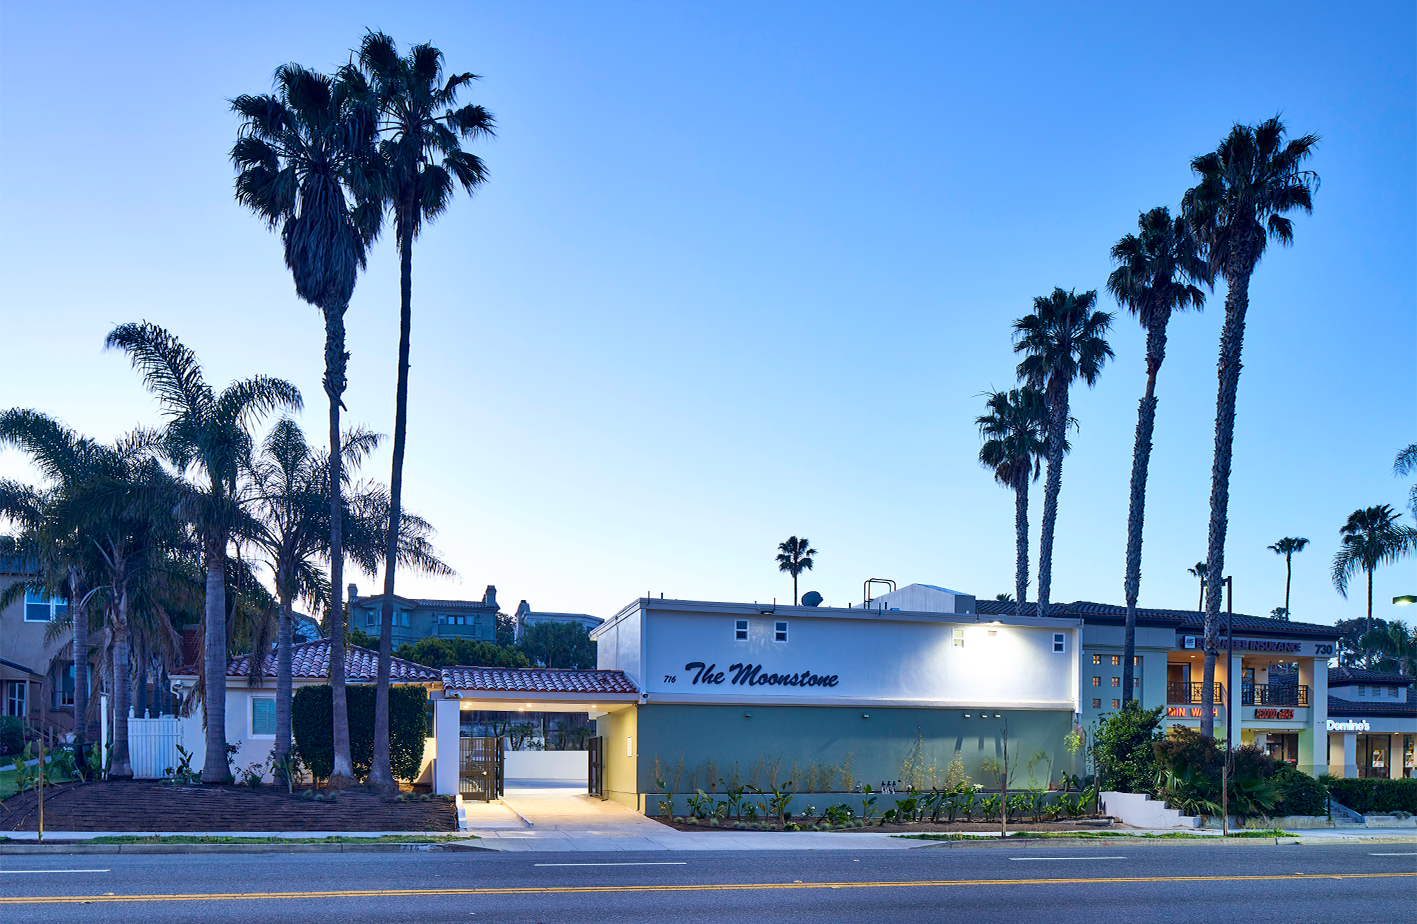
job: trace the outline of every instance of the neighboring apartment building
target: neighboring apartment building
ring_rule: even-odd
[[[393,599],[392,644],[394,648],[430,637],[462,638],[495,643],[498,607],[495,586],[488,585],[481,600],[412,599],[395,595]],[[348,589],[350,625],[376,637],[381,630],[383,594],[359,596],[357,585],[349,584]]]
[[[589,634],[603,622],[602,618],[586,614],[532,611],[526,600],[521,600],[515,614],[514,640],[520,641],[527,626],[543,623],[569,624],[580,625]]]
[[[0,714],[25,718],[29,722],[44,722],[66,730],[73,729],[74,675],[72,655],[72,636],[67,633],[51,641],[45,641],[51,619],[66,614],[66,602],[27,591],[22,597],[0,611],[0,698]],[[29,577],[19,559],[0,558],[0,592]]]

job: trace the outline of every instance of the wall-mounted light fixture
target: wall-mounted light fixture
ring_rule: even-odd
[[[869,714],[867,713],[863,713],[862,716],[863,719],[869,719]]]
[[[749,711],[745,711],[744,716],[746,718],[751,718],[751,712]]]
[[[966,720],[972,717],[970,713],[964,713],[963,716]]]

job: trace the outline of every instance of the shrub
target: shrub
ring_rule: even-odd
[[[1161,725],[1162,707],[1143,711],[1135,700],[1128,702],[1121,711],[1107,717],[1098,729],[1096,737],[1095,756],[1101,768],[1106,787],[1120,792],[1146,792],[1153,786],[1157,770],[1157,757],[1154,746],[1165,737]]]
[[[1214,739],[1202,736],[1197,730],[1174,726],[1165,737],[1153,746],[1159,770],[1156,795],[1188,814],[1218,814],[1221,806],[1221,772],[1225,754],[1216,745]],[[1274,778],[1279,766],[1266,752],[1252,745],[1245,745],[1231,751],[1231,774],[1228,787],[1229,810],[1231,814],[1244,816],[1272,814],[1281,797],[1280,784]]]
[[[1324,775],[1319,781],[1326,785],[1336,801],[1361,814],[1400,812],[1417,814],[1417,778],[1391,779],[1345,779]]]
[[[0,717],[0,755],[12,756],[20,753],[24,748],[24,739],[23,726],[20,718],[12,716]]]
[[[415,643],[402,645],[394,652],[397,657],[434,668],[438,668],[457,665],[495,667],[512,669],[529,667],[530,663],[525,654],[515,648],[494,644],[484,641],[453,637],[428,637]]]
[[[327,685],[301,687],[296,691],[292,706],[292,727],[296,751],[301,760],[317,778],[328,778],[334,769],[332,689]],[[401,685],[389,687],[391,768],[395,777],[409,782],[416,777],[421,766],[425,742],[427,697],[423,687]],[[366,777],[372,766],[375,687],[371,685],[351,685],[346,688],[352,762],[355,776]]]
[[[1323,815],[1327,813],[1326,792],[1324,785],[1314,778],[1286,764],[1278,768],[1272,778],[1278,790],[1278,800],[1273,809],[1273,814],[1277,816],[1302,815]]]

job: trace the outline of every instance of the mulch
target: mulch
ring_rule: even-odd
[[[270,786],[179,785],[141,781],[117,781],[63,784],[44,789],[44,820],[46,830],[63,831],[193,832],[400,831],[425,832],[453,832],[457,830],[456,808],[451,801],[434,800],[401,802],[359,787],[341,792],[331,801],[316,801]],[[33,791],[0,802],[0,831],[36,831],[38,824],[38,798]]]
[[[999,822],[977,822],[889,824],[881,825],[878,818],[862,827],[832,828],[832,832],[905,834],[914,833],[951,833],[966,834],[999,832]],[[1086,816],[1079,819],[1055,822],[1009,821],[1009,831],[1050,832],[1090,831],[1112,827],[1113,818],[1106,816]],[[703,822],[696,824],[675,821],[663,816],[651,816],[652,820],[681,831],[703,832],[724,831],[737,834],[750,833],[763,829],[735,828],[733,821],[722,822],[716,827]],[[774,826],[765,830],[782,831]],[[805,825],[802,830],[812,830]]]

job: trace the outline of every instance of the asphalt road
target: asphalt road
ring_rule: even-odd
[[[252,922],[452,922],[642,922],[791,922],[998,921],[1096,924],[1100,921],[1219,921],[1233,918],[1292,921],[1417,921],[1417,845],[1383,845],[1210,847],[1183,845],[1116,847],[1104,844],[1079,847],[1048,845],[1017,849],[931,848],[907,851],[571,853],[429,853],[194,856],[161,855],[0,856],[0,922]]]

